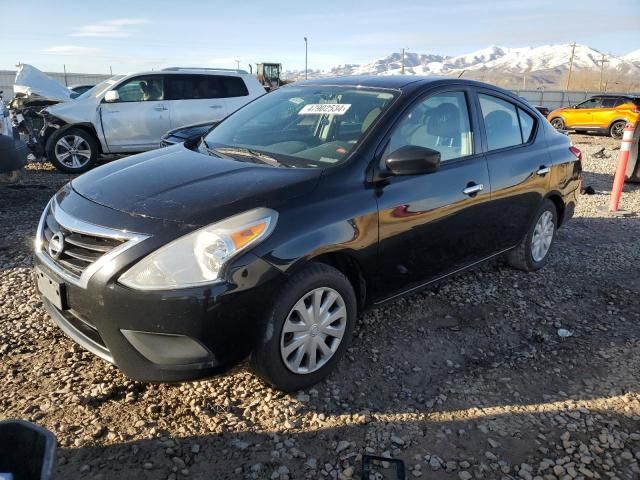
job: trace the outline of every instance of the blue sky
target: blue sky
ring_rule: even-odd
[[[44,70],[61,71],[64,63],[68,71],[98,73],[116,73],[163,67],[168,65],[234,67],[236,58],[243,68],[260,61],[276,61],[284,64],[285,69],[304,68],[304,36],[309,38],[309,68],[325,68],[345,63],[367,63],[405,47],[416,53],[462,54],[494,45],[513,47],[576,42],[586,44],[604,52],[619,55],[640,49],[640,0],[619,0],[613,3],[600,0],[423,0],[419,1],[381,0],[272,1],[112,0],[97,2],[90,0],[2,0],[0,7],[2,22],[0,29],[0,69],[12,68],[17,62],[30,63]]]

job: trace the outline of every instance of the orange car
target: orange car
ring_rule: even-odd
[[[625,124],[629,122],[637,122],[640,118],[640,97],[620,95],[599,95],[590,98],[579,104],[569,107],[556,109],[546,117],[557,130],[573,130],[577,132],[592,131],[608,132],[612,138],[621,138]]]

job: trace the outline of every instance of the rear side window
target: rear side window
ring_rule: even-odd
[[[616,98],[604,98],[601,104],[601,108],[612,108],[621,104],[623,103],[619,101],[622,99]]]
[[[518,114],[520,122],[520,127],[522,138],[523,143],[528,142],[531,138],[533,131],[535,119],[529,114],[520,108],[518,108]]]
[[[223,91],[225,92],[225,97],[234,97],[247,96],[249,93],[247,88],[244,82],[241,78],[237,77],[219,77],[219,79],[222,84]]]
[[[220,82],[218,77],[206,75],[168,75],[165,81],[166,85],[167,99],[172,100],[209,99],[216,98],[220,98],[225,96]]]
[[[495,150],[517,145],[523,143],[520,128],[520,123],[517,111],[517,107],[511,103],[490,95],[479,94],[480,103],[485,127],[487,141],[489,150]]]

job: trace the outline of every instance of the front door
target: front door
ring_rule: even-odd
[[[491,189],[486,161],[480,150],[473,104],[468,89],[462,88],[458,90],[446,90],[432,93],[415,103],[398,123],[391,134],[383,157],[405,145],[416,145],[438,150],[441,154],[441,166],[435,173],[420,175],[390,177],[386,185],[378,186],[379,228],[379,277],[377,297],[381,300],[419,286],[485,258],[494,251],[491,239],[493,233],[487,229],[492,220],[488,215]]]
[[[149,75],[132,78],[114,88],[119,93],[119,101],[111,103],[103,102],[100,107],[101,122],[107,144],[111,152],[134,152],[152,149],[159,146],[160,138],[171,128],[169,102],[164,99],[164,86],[163,75]]]
[[[567,127],[572,127],[589,126],[594,125],[594,118],[593,116],[600,106],[601,102],[601,98],[591,98],[577,105],[568,117],[569,121]]]
[[[485,132],[486,156],[492,188],[491,216],[496,222],[491,228],[495,233],[494,242],[496,249],[501,250],[515,246],[522,240],[549,187],[551,165],[547,146],[544,140],[542,128],[537,125],[537,117],[511,102],[508,97],[502,96],[494,91],[479,90],[478,97]]]

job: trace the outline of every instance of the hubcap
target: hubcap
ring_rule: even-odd
[[[622,136],[624,131],[625,125],[624,123],[618,123],[613,126],[613,137],[614,135],[617,139],[618,138]]]
[[[552,126],[556,129],[561,129],[562,127],[562,121],[558,119],[554,119],[552,122]]]
[[[549,251],[553,238],[555,229],[553,221],[553,214],[546,210],[540,217],[534,228],[531,244],[531,251],[532,257],[535,262],[539,262],[543,260]]]
[[[323,287],[312,290],[299,299],[288,314],[282,330],[280,345],[281,356],[287,368],[295,374],[307,374],[318,370],[330,360],[338,348],[345,332],[347,323],[347,312],[344,300],[338,292],[330,288]]]
[[[86,165],[89,161],[91,157],[91,150],[89,145],[82,137],[75,135],[67,135],[62,137],[56,142],[55,149],[55,155],[58,161],[70,168],[80,168]]]

